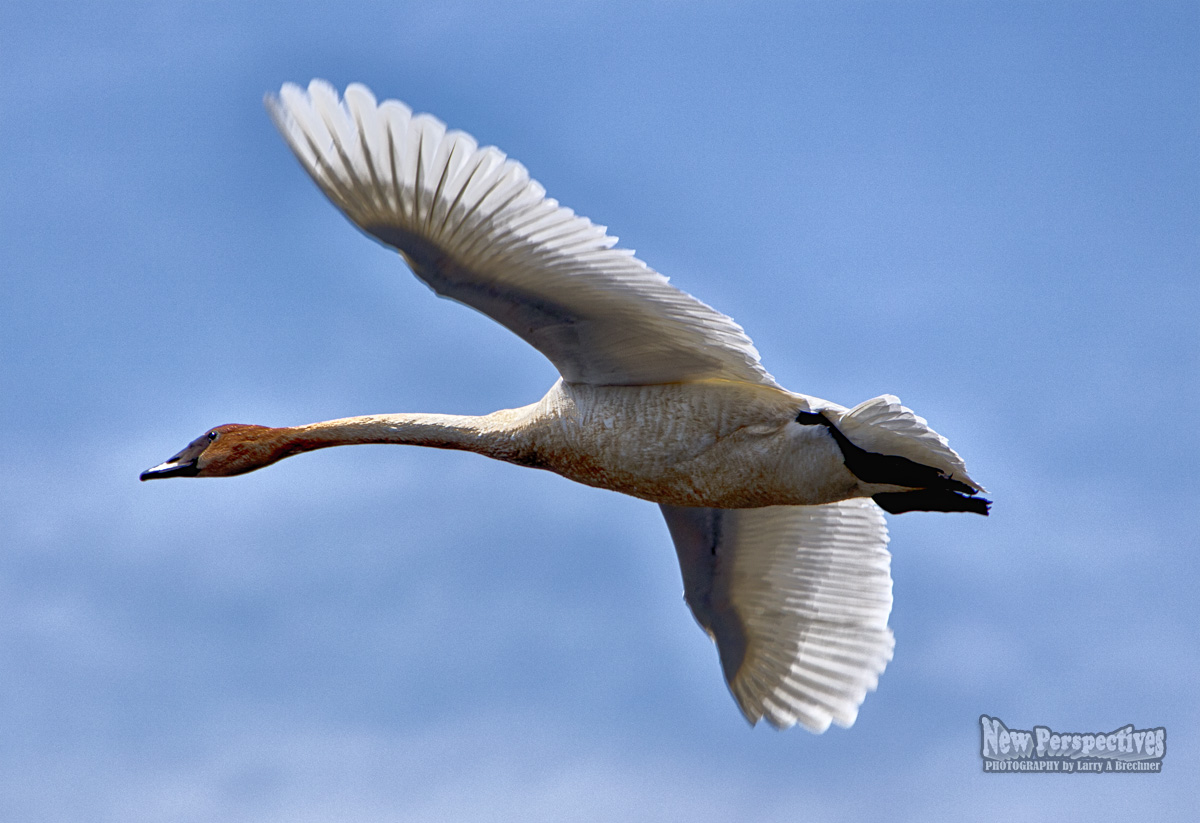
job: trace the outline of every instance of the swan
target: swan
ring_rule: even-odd
[[[680,562],[685,603],[714,643],[727,685],[746,720],[824,732],[832,722],[848,728],[892,656],[890,555],[884,514],[917,510],[987,514],[990,503],[947,441],[890,394],[849,407],[783,389],[764,368],[750,339],[733,320],[672,286],[599,227],[549,198],[522,165],[398,101],[378,102],[363,85],[349,85],[341,98],[331,85],[315,79],[305,90],[289,83],[265,101],[273,120],[303,167],[330,200],[365,234],[398,251],[411,270],[439,295],[473,307],[517,334],[547,357],[562,375],[541,401],[485,415],[393,414],[358,416],[292,427],[228,424],[212,428],[140,479],[242,475],[299,453],[340,445],[388,443],[466,450],[659,504]]]

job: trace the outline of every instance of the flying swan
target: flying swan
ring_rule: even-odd
[[[314,80],[306,91],[289,83],[265,102],[295,155],[323,192],[365,233],[398,251],[413,272],[439,295],[470,306],[510,329],[549,358],[562,376],[538,403],[486,415],[402,414],[360,416],[283,428],[233,424],[213,428],[140,479],[232,476],[252,471],[305,451],[348,444],[389,443],[467,450],[659,504],[680,561],[685,599],[697,622],[715,642],[728,688],[751,725],[763,718],[780,729],[799,723],[814,732],[854,723],[859,707],[892,656],[890,555],[883,511],[988,512],[989,504],[948,442],[890,394],[850,408],[783,389],[763,367],[751,341],[736,322],[671,285],[597,226],[549,198],[522,165],[398,101],[378,103],[366,87],[351,84],[340,101],[330,84]]]

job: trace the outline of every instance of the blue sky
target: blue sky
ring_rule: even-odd
[[[41,821],[764,820],[1078,819],[1126,813],[1195,820],[1200,662],[1196,412],[1200,369],[1200,7],[1193,3],[828,3],[761,5],[658,3],[16,3],[0,6],[0,423],[0,819]],[[715,651],[687,614],[667,531],[654,506],[470,455],[384,447],[326,450],[233,480],[138,484],[136,475],[219,422],[283,425],[390,410],[479,413],[534,401],[556,377],[547,361],[496,324],[428,293],[389,252],[359,236],[308,181],[261,109],[263,92],[316,76],[405,100],[521,160],[558,200],[602,224],[673,282],[741,321],[784,386],[847,404],[894,392],[949,438],[996,501],[992,518],[913,514],[891,519],[897,654],[852,728],[819,735],[747,728],[721,681]],[[978,716],[986,712],[1015,727],[1107,731],[1127,723],[1168,728],[1166,765],[1161,776],[990,776],[980,773]]]

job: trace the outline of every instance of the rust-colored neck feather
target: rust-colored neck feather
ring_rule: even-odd
[[[301,426],[265,429],[255,434],[254,449],[270,454],[267,463],[307,451],[336,446],[362,444],[399,444],[472,451],[505,461],[520,462],[531,447],[526,426],[527,408],[500,411],[484,416],[470,416],[435,414],[393,414],[360,416],[320,422]]]

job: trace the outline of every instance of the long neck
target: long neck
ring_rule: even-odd
[[[327,447],[358,444],[399,444],[471,451],[509,462],[523,462],[532,448],[527,422],[530,406],[520,409],[499,411],[485,416],[472,416],[437,414],[394,414],[357,416],[274,430],[277,449],[282,457]]]

